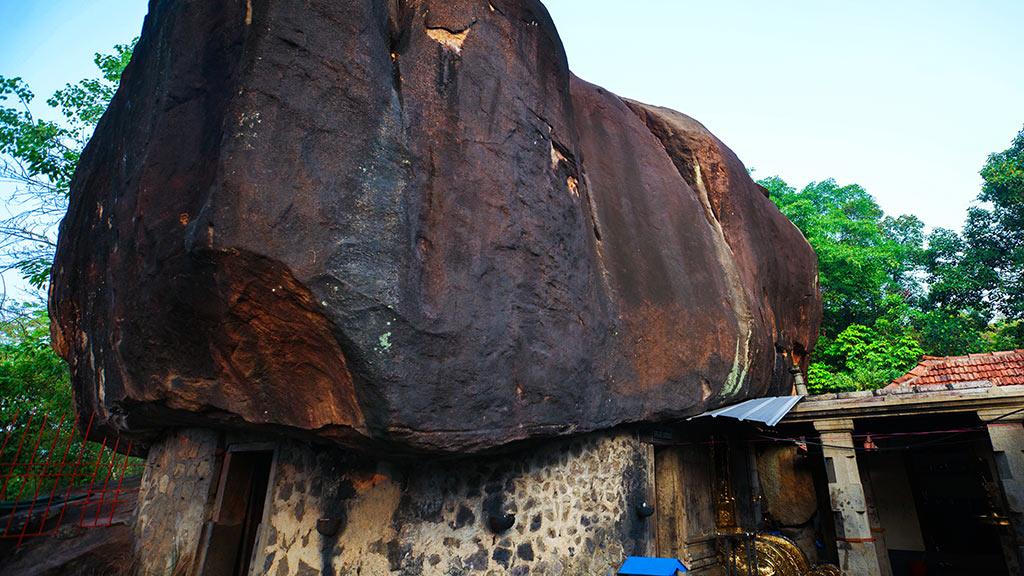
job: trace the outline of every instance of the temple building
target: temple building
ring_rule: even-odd
[[[848,574],[894,576],[918,574],[1020,574],[1024,547],[1024,350],[941,358],[927,357],[907,374],[881,390],[809,396],[794,407],[774,433],[777,447],[796,442],[787,457],[806,472],[786,491],[815,496],[816,511],[812,515],[774,519],[783,533],[797,535],[814,527],[820,558],[837,563]]]

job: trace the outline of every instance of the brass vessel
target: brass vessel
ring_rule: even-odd
[[[812,567],[808,559],[796,544],[783,536],[762,533],[753,535],[749,538],[732,538],[732,546],[724,545],[720,546],[720,551],[728,573],[743,576],[842,576],[842,572],[835,565],[821,565]],[[753,541],[753,550],[748,549]]]

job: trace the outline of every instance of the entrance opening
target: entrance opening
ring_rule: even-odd
[[[892,430],[879,430],[889,423],[873,423],[872,432],[896,432],[890,438],[881,440],[881,451],[858,454],[863,480],[870,485],[885,547],[894,576],[921,574],[948,576],[983,574],[995,576],[1009,574],[1004,560],[1007,545],[1013,541],[1007,527],[1001,526],[1000,521],[1005,515],[994,472],[995,466],[983,431],[968,431],[977,425],[968,419],[932,419],[917,422],[907,419],[892,424]],[[955,434],[929,433],[919,438],[913,433],[930,430],[958,430]]]
[[[994,487],[988,468],[976,451],[961,449],[948,449],[934,448],[911,452],[906,462],[918,509],[921,529],[926,548],[927,562],[933,565],[930,574],[965,574],[980,573],[994,575],[1007,573],[1000,544],[999,527],[988,519],[994,515],[1002,515],[996,493],[988,493],[985,487]],[[978,449],[984,445],[979,440]]]
[[[262,521],[273,459],[273,452],[269,450],[254,451],[229,451],[225,456],[214,514],[202,574],[209,576],[248,576]]]

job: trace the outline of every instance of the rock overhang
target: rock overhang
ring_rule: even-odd
[[[62,226],[50,297],[55,344],[71,365],[77,409],[105,429],[143,438],[180,422],[286,429],[363,449],[462,453],[494,449],[517,441],[679,418],[750,397],[789,392],[791,365],[804,362],[814,344],[821,313],[814,253],[796,228],[778,212],[735,155],[699,123],[677,112],[624,99],[572,76],[552,21],[540,1],[320,1],[303,10],[290,0],[186,4],[154,0],[132,62],[74,177],[70,210]]]

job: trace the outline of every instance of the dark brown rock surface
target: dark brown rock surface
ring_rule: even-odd
[[[281,426],[350,445],[453,452],[484,450],[531,437],[571,434],[630,422],[667,420],[766,393],[789,393],[788,365],[813,347],[820,315],[815,255],[798,230],[779,213],[732,152],[694,120],[675,112],[627,101],[571,76],[559,38],[545,8],[536,0],[271,0],[190,2],[152,0],[142,36],[122,85],[86,151],[73,185],[70,211],[62,227],[51,292],[55,344],[71,364],[79,414],[138,437],[179,422]]]

